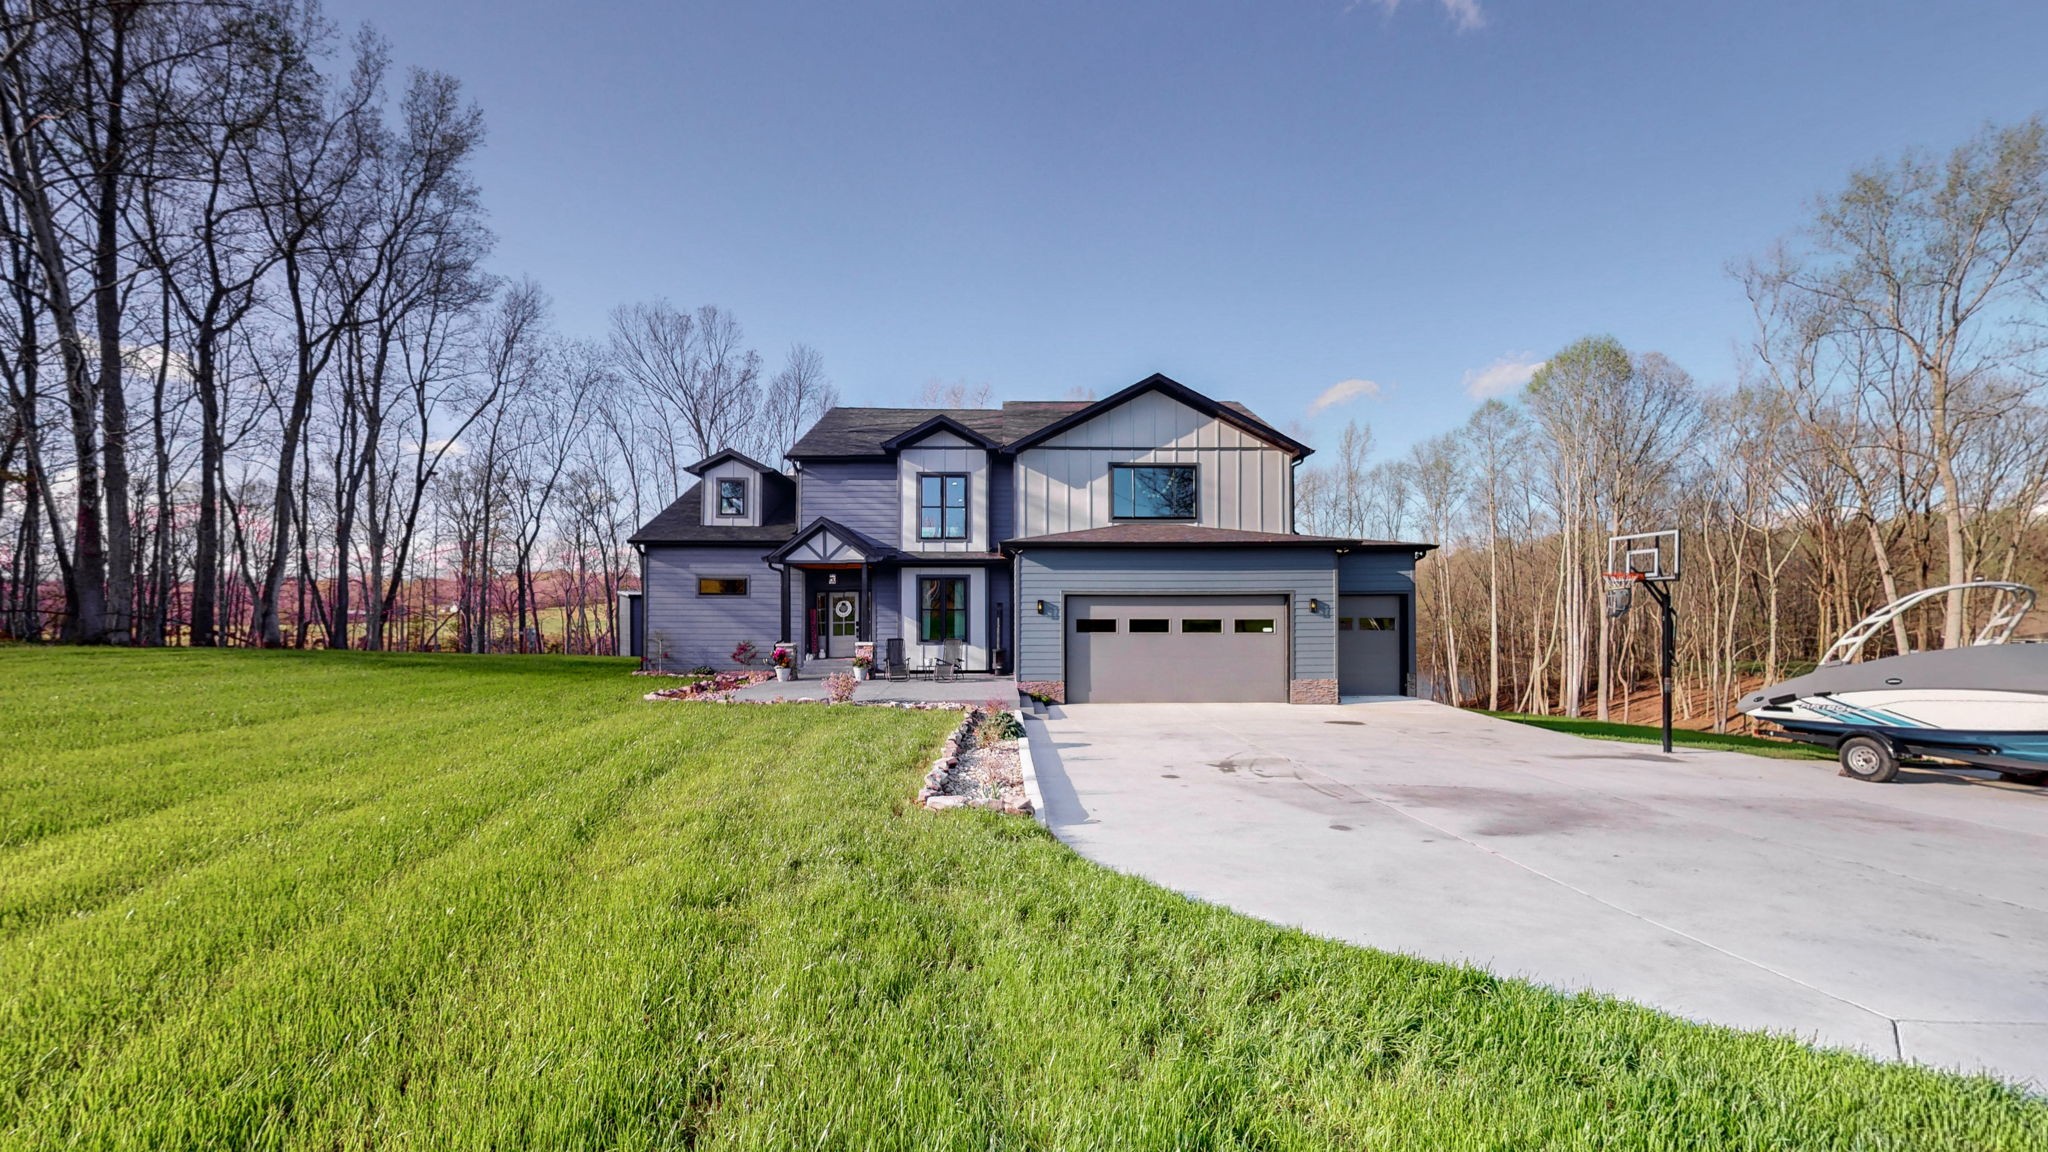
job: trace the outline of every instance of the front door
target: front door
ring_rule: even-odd
[[[859,631],[860,598],[857,592],[834,592],[828,595],[827,656],[831,658],[850,658],[855,654]]]

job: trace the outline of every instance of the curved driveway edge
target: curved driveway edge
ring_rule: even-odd
[[[1703,1022],[1796,1034],[1805,1040],[2048,1085],[2048,790],[1908,770],[1897,785],[1867,785],[1837,777],[1831,764],[1580,739],[1411,699],[1385,699],[1337,707],[1273,705],[1068,705],[1027,721],[1046,823],[1061,839],[1094,861],[1274,922],[1385,950],[1474,965],[1566,990],[1591,989]]]

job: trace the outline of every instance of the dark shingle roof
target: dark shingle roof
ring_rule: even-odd
[[[879,457],[885,454],[884,442],[942,416],[996,442],[1007,443],[1088,406],[1087,402],[1012,402],[998,409],[964,409],[837,407],[829,410],[785,454],[789,459],[863,457]]]
[[[759,527],[712,525],[702,524],[702,484],[694,484],[628,539],[632,544],[717,544],[780,543],[789,539],[795,532],[795,483],[791,477],[771,472],[762,476],[763,522]]]
[[[1226,529],[1179,523],[1119,523],[1100,528],[1006,540],[1005,548],[1050,547],[1307,547],[1402,550],[1434,548],[1428,544]]]
[[[785,454],[789,459],[880,458],[888,454],[890,441],[937,419],[951,420],[985,438],[1005,446],[1034,437],[1054,425],[1084,417],[1090,409],[1112,407],[1146,390],[1161,390],[1201,410],[1222,409],[1248,430],[1278,445],[1305,455],[1308,450],[1272,427],[1243,404],[1233,401],[1213,402],[1167,378],[1155,375],[1103,401],[1012,401],[994,409],[836,407],[828,411]]]

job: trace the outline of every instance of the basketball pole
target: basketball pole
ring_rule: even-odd
[[[1669,755],[1673,750],[1673,703],[1675,648],[1675,612],[1670,594],[1656,581],[1645,581],[1644,585],[1658,602],[1662,619],[1661,672],[1662,750]]]

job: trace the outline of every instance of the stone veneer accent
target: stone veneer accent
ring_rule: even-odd
[[[1296,679],[1289,682],[1289,702],[1293,704],[1339,704],[1338,685],[1336,679]]]

